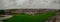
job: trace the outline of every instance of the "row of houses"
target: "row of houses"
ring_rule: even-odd
[[[6,14],[11,13],[25,13],[29,14],[40,13],[45,13],[49,11],[50,10],[44,9],[7,9],[9,10],[4,10],[8,13]]]

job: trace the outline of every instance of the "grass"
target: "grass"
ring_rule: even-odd
[[[27,14],[14,14],[14,16],[13,17],[6,20],[2,20],[5,22],[45,22],[49,17],[57,15],[56,14],[56,12],[48,12],[48,13],[36,14],[38,15],[35,14],[34,16]]]

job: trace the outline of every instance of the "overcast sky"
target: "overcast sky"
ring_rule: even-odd
[[[0,9],[60,9],[60,4],[59,0],[1,0],[0,3]]]

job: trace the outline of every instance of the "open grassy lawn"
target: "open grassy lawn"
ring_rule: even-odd
[[[45,22],[49,17],[57,15],[56,14],[56,12],[48,12],[48,13],[36,14],[34,16],[27,14],[14,14],[14,16],[13,17],[6,20],[2,20],[5,22]]]

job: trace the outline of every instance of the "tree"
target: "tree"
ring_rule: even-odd
[[[4,10],[0,10],[0,16],[5,14],[5,11]]]

